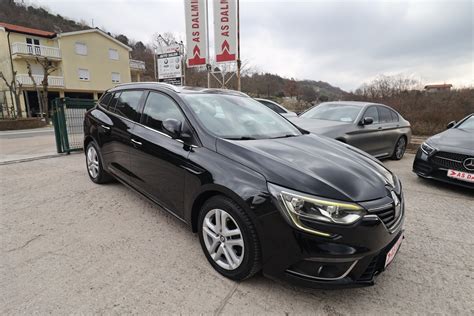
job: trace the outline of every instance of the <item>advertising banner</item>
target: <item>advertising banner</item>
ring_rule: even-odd
[[[214,34],[216,61],[218,63],[237,61],[237,0],[215,0],[213,9],[214,13]]]
[[[207,0],[185,0],[185,11],[186,33],[187,61],[186,59],[188,67],[202,66],[207,64],[208,52],[207,15]]]

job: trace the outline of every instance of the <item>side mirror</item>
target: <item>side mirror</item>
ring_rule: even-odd
[[[449,129],[455,126],[456,125],[456,121],[452,121],[448,123],[447,128],[448,129]]]
[[[180,138],[182,129],[182,123],[175,119],[170,119],[172,118],[164,120],[162,124],[165,131],[174,139]]]
[[[366,117],[362,119],[360,124],[363,125],[368,125],[373,124],[373,120],[374,121],[372,117]]]

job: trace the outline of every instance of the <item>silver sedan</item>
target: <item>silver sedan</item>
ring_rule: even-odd
[[[289,118],[293,123],[302,128],[313,133],[330,137],[354,146],[378,158],[391,158],[397,160],[401,159],[411,138],[411,127],[409,122],[393,109],[385,105],[366,102],[346,101],[339,101],[337,102],[325,102],[313,107],[294,118]]]

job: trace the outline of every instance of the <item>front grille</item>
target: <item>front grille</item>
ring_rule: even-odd
[[[377,208],[369,210],[370,214],[373,214],[378,216],[388,229],[391,229],[394,224],[396,223],[398,218],[394,215],[396,215],[395,208],[393,203],[391,203],[384,206]]]
[[[463,164],[464,160],[468,158],[474,158],[474,157],[462,154],[453,153],[447,152],[437,152],[430,160],[439,167],[460,171],[467,172],[473,172],[465,168]]]

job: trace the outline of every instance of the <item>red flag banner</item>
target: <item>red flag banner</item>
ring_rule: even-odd
[[[185,0],[186,41],[187,53],[187,60],[186,60],[188,67],[193,67],[205,65],[207,64],[208,48],[207,23],[207,0]]]
[[[237,61],[237,0],[214,0],[213,6],[214,16],[214,33],[216,61],[218,63]]]

